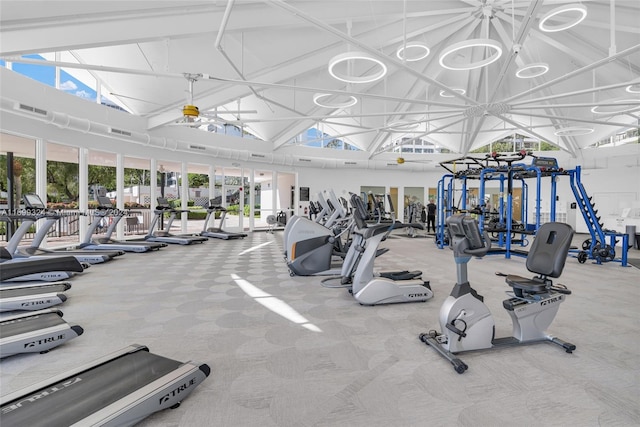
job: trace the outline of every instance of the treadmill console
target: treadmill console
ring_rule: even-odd
[[[34,209],[46,209],[46,207],[39,196],[35,194],[24,194],[23,197],[24,202],[27,208]]]
[[[99,207],[106,208],[112,208],[113,206],[110,198],[103,196],[98,196],[97,199],[99,206]]]
[[[157,205],[158,207],[169,208],[171,207],[169,202],[167,198],[162,197],[158,197],[157,200]]]

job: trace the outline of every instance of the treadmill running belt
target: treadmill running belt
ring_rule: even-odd
[[[6,289],[0,289],[0,297],[5,298],[9,298],[22,296],[39,295],[44,294],[64,292],[70,288],[70,286],[65,284],[56,284],[49,286],[43,286],[25,287]]]
[[[107,362],[15,401],[9,402],[1,408],[1,421],[3,426],[17,426],[41,427],[68,426],[77,422],[174,370],[183,363],[153,354],[146,351],[137,351]]]
[[[6,338],[29,332],[33,330],[35,324],[38,328],[34,328],[40,330],[47,328],[61,325],[66,323],[62,317],[56,312],[50,313],[40,314],[0,323],[0,335],[2,338]]]

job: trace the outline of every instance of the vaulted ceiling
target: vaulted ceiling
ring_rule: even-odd
[[[363,150],[372,158],[391,149],[393,142],[423,139],[462,154],[515,132],[555,144],[572,155],[599,140],[638,124],[640,111],[640,2],[636,0],[586,1],[449,0],[223,1],[0,1],[0,56],[6,60],[29,62],[21,55],[40,54],[69,69],[86,69],[101,83],[102,91],[132,113],[147,118],[149,130],[184,122],[183,105],[194,104],[203,113],[214,111],[218,119],[243,127],[277,150],[286,150],[297,135],[314,126]]]

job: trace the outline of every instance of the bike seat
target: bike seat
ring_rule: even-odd
[[[526,278],[516,275],[507,275],[505,280],[507,284],[513,288],[514,294],[518,297],[524,297],[524,293],[531,294],[539,294],[548,292],[549,282],[536,277],[532,278]]]

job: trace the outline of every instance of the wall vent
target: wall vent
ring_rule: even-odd
[[[203,146],[190,144],[189,147],[189,149],[205,151],[207,147]]]
[[[44,116],[48,115],[46,110],[23,104],[19,103],[19,109],[25,111],[36,114]]]
[[[258,158],[265,158],[266,156],[262,154],[257,154],[253,153],[252,152],[251,157]]]
[[[132,133],[128,131],[115,128],[109,128],[109,132],[117,135],[131,137],[132,135]]]

